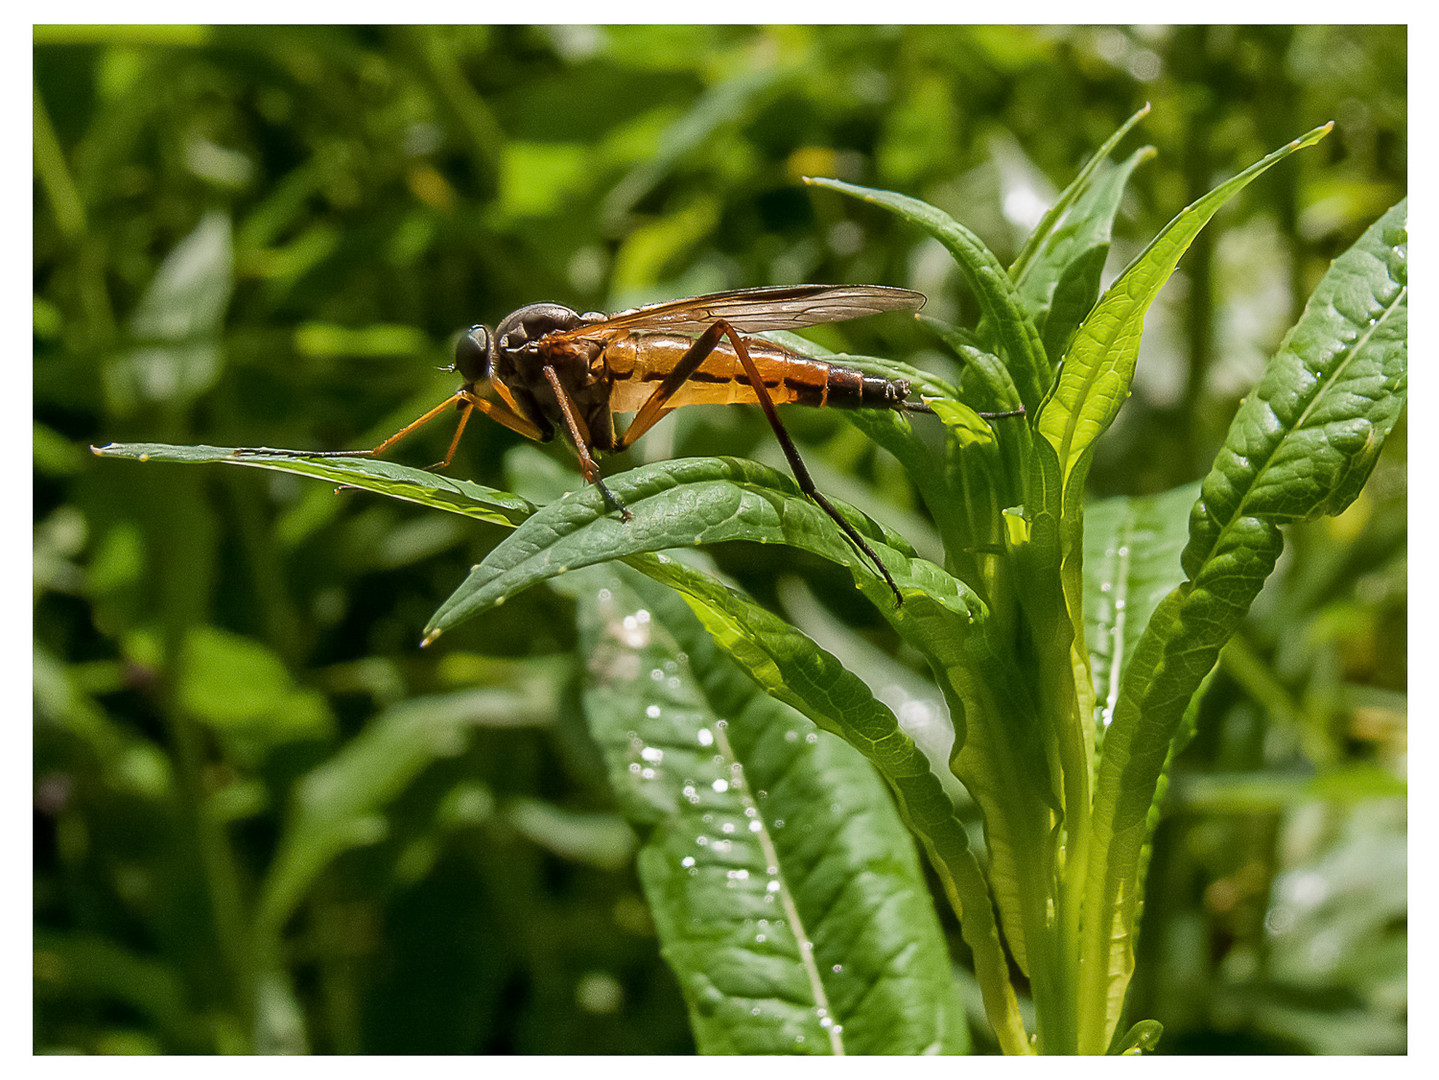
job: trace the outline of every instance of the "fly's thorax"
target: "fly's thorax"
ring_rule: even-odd
[[[572,310],[554,303],[541,303],[527,306],[514,311],[497,325],[493,338],[490,377],[502,379],[513,389],[532,386],[544,361],[540,344],[547,335],[576,328],[582,323],[582,317]]]

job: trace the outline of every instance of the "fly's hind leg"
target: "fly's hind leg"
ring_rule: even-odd
[[[760,373],[749,355],[743,339],[728,323],[721,322],[715,325],[729,339],[737,354],[765,415],[777,438],[799,486],[841,529],[845,534],[876,568],[894,595],[897,607],[902,606],[903,598],[892,576],[878,555],[858,531],[841,516],[825,496],[817,489],[796,447],[782,423]]]
[[[902,605],[902,597],[891,575],[878,555],[857,530],[841,516],[829,501],[816,487],[795,445],[784,427],[762,378],[748,352],[743,339],[727,322],[720,320],[713,324],[698,338],[678,364],[666,376],[637,413],[629,428],[617,442],[617,450],[629,446],[663,416],[673,395],[698,369],[723,338],[728,337],[737,354],[769,424],[773,430],[800,489],[823,510],[876,568],[894,594],[897,606]]]

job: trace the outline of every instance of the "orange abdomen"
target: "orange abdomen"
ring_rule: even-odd
[[[745,338],[745,345],[774,403],[847,408],[899,408],[909,392],[909,382],[866,375],[857,370],[808,358],[761,339]],[[693,338],[653,332],[620,336],[606,346],[602,355],[611,379],[610,408],[615,412],[636,412],[693,345]],[[730,341],[723,340],[669,400],[672,408],[695,404],[757,404],[758,398]]]

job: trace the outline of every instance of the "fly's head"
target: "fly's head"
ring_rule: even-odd
[[[493,348],[494,334],[488,326],[474,325],[456,341],[454,362],[448,370],[457,372],[464,380],[466,389],[489,379],[493,364]]]
[[[542,372],[545,367],[563,363],[568,351],[543,342],[548,335],[575,328],[594,319],[553,303],[528,305],[511,313],[492,330],[484,325],[473,326],[457,341],[453,369],[465,380],[465,389],[484,396],[488,386],[507,408],[535,426],[548,438],[556,413],[545,401],[553,402],[553,393]]]

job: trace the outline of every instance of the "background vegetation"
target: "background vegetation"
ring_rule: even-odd
[[[946,254],[883,212],[798,183],[819,174],[918,195],[964,221],[1004,258],[1088,154],[1146,99],[1154,106],[1135,138],[1160,152],[1136,173],[1113,268],[1184,205],[1297,133],[1334,118],[1335,133],[1248,190],[1203,233],[1151,314],[1134,395],[1098,452],[1094,494],[1161,492],[1204,472],[1241,397],[1329,262],[1405,192],[1407,44],[1404,28],[322,28],[37,28],[35,40],[34,402],[35,1049],[198,1052],[252,1049],[257,1013],[285,1009],[297,1044],[321,1051],[669,1053],[693,1046],[630,863],[633,844],[581,722],[582,639],[565,589],[535,588],[419,652],[419,629],[503,530],[275,474],[98,461],[84,447],[113,440],[320,448],[369,447],[455,388],[444,366],[454,331],[541,299],[600,310],[727,287],[800,281],[875,282],[923,289],[936,315],[974,315]],[[1161,1052],[1402,1052],[1407,1045],[1405,804],[1406,642],[1405,444],[1402,421],[1363,496],[1340,518],[1291,529],[1286,557],[1206,694],[1198,736],[1180,760],[1156,848],[1130,1013],[1165,1023]],[[752,544],[712,552],[723,571],[821,640],[890,699],[931,708],[896,642],[834,570]],[[923,546],[927,528],[895,466],[838,416],[795,410],[787,418],[822,489],[861,505]],[[721,453],[779,460],[757,410],[690,409],[664,422],[628,458]],[[569,455],[475,421],[452,471],[524,493],[528,476],[543,490]],[[311,881],[286,926],[286,993],[258,984],[244,929],[283,873]],[[819,342],[944,370],[951,360],[917,323],[888,316],[814,332]],[[367,828],[330,851],[295,844],[317,791]],[[449,431],[429,430],[396,450],[413,465],[441,458]],[[1317,790],[1310,777],[1341,764],[1349,782]]]

